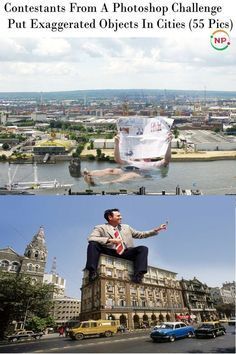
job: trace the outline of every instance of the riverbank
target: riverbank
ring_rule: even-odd
[[[171,160],[177,162],[182,162],[186,161],[190,162],[207,161],[230,160],[235,160],[236,158],[236,151],[210,151],[188,152],[184,151],[186,150],[180,149],[172,149],[172,156]],[[96,150],[95,149],[91,150],[87,150],[86,148],[82,151],[81,156],[81,158],[85,160],[88,155],[93,155],[95,158],[96,154]],[[112,149],[102,149],[102,153],[106,154],[104,155],[110,157],[110,159],[114,159],[114,154]]]
[[[177,162],[182,162],[186,161],[190,162],[199,161],[209,161],[230,160],[235,160],[236,158],[236,151],[208,151],[192,152],[178,151],[174,150],[172,154],[172,156],[171,160]]]
[[[172,149],[172,155],[171,162],[196,162],[228,160],[236,160],[236,151],[207,151],[191,152],[187,152],[182,149]],[[21,159],[12,158],[6,155],[6,161],[17,164],[25,164],[29,163],[30,164],[35,162],[39,164],[44,163],[43,156],[34,155],[34,157]],[[67,161],[73,160],[71,155],[52,155],[46,164],[54,164],[58,162]],[[87,161],[91,159],[91,155],[96,158],[97,153],[94,149],[88,150],[85,148],[80,155],[81,160]],[[110,158],[110,162],[114,162],[114,154],[112,149],[102,149],[102,153],[103,153]],[[4,162],[4,160],[1,161]]]

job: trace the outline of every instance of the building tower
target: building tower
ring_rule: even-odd
[[[39,231],[35,234],[32,240],[27,246],[25,250],[24,257],[21,268],[20,273],[22,273],[27,276],[29,276],[36,282],[43,282],[43,277],[45,270],[46,261],[47,255],[47,250],[45,240],[45,236],[43,227],[40,227]]]

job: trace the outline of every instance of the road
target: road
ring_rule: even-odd
[[[135,353],[216,353],[235,353],[235,327],[226,326],[227,331],[225,336],[220,336],[215,339],[201,339],[191,338],[177,340],[172,343],[168,342],[162,343],[153,343],[149,336],[150,331],[145,330],[140,332],[118,334],[110,338],[88,338],[81,341],[73,341],[68,338],[61,338],[57,337],[51,338],[47,338],[37,341],[22,342],[15,344],[6,344],[0,346],[0,353],[7,353],[75,353]]]

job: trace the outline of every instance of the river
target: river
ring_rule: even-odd
[[[202,191],[204,195],[215,195],[236,194],[236,164],[235,160],[226,160],[224,161],[198,162],[172,162],[169,169],[168,176],[163,178],[159,177],[151,178],[142,178],[124,183],[112,184],[99,184],[90,188],[95,192],[116,192],[121,189],[125,189],[130,192],[136,192],[140,187],[144,186],[147,192],[151,192],[155,193],[164,191],[174,193],[178,184],[183,189],[198,189]],[[68,162],[61,162],[56,164],[39,164],[37,169],[39,180],[57,179],[60,183],[73,183],[72,192],[83,192],[88,189],[88,185],[84,182],[83,177],[79,178],[74,178],[69,175]],[[15,164],[11,165],[11,175],[17,167],[14,180],[15,182],[22,181],[33,181],[33,164]],[[116,165],[107,162],[85,161],[81,162],[82,169],[87,168],[88,170],[99,169],[103,169],[109,167],[116,167]],[[0,162],[0,187],[8,183],[8,163]]]

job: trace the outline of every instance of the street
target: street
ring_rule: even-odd
[[[36,341],[36,340],[14,344],[4,344],[0,345],[0,352],[3,353],[46,353],[75,353],[79,352],[88,353],[138,353],[219,353],[235,353],[235,327],[230,326],[226,326],[227,331],[225,336],[220,336],[215,339],[203,339],[189,338],[177,340],[172,343],[168,342],[158,343],[153,343],[149,335],[151,330],[143,330],[139,332],[134,332],[114,335],[112,338],[88,338],[81,341],[73,341],[69,338],[55,336],[51,338],[49,337]]]

